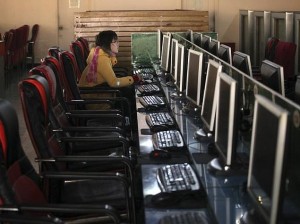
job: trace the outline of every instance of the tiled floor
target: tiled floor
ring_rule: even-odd
[[[34,150],[32,146],[30,138],[28,134],[24,120],[22,109],[22,108],[19,95],[18,86],[19,81],[23,79],[27,76],[28,76],[28,69],[20,68],[15,68],[5,72],[5,85],[4,89],[3,93],[0,97],[8,100],[13,104],[17,112],[19,121],[19,130],[22,144],[25,151],[30,160],[33,164],[35,168],[39,168],[37,164],[34,160],[36,157]]]

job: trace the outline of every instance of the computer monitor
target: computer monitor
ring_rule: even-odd
[[[178,42],[179,41],[173,38],[171,42],[171,58],[170,69],[170,73],[174,81],[175,77],[176,69],[177,69],[175,65],[176,65],[176,59],[177,51],[178,47],[177,46]]]
[[[185,38],[186,40],[192,43],[193,43],[193,38],[194,40],[193,35],[193,31],[192,30],[188,30],[186,33]]]
[[[195,134],[195,138],[199,140],[199,141],[212,140],[212,136],[211,132],[213,132],[214,128],[215,117],[217,104],[217,96],[216,92],[217,92],[216,86],[218,86],[218,81],[217,76],[221,73],[222,69],[222,65],[213,60],[209,59],[207,70],[207,75],[206,77],[204,90],[202,103],[201,106],[201,118],[203,122],[203,127],[196,131]]]
[[[249,220],[257,220],[253,223],[269,223],[273,224],[277,223],[279,206],[281,206],[281,199],[283,187],[282,174],[283,170],[284,152],[286,150],[287,138],[286,134],[288,130],[288,112],[284,109],[263,96],[256,94],[255,99],[253,125],[250,150],[250,156],[247,186],[247,191],[251,200],[254,204],[254,211],[246,213],[242,219],[246,220],[247,224]]]
[[[284,96],[285,96],[284,79],[284,72],[283,67],[279,65],[268,60],[263,60],[261,66],[260,70],[261,78],[261,82],[270,88]]]
[[[161,59],[162,43],[163,39],[163,33],[159,28],[157,31],[157,51],[158,59]]]
[[[218,173],[229,174],[231,170],[238,169],[235,165],[237,140],[238,128],[239,111],[239,107],[237,85],[237,81],[232,78],[228,74],[221,72],[218,77],[218,86],[216,86],[218,102],[216,112],[216,120],[215,131],[214,135],[215,139],[214,146],[218,153],[218,158],[213,159],[208,165],[209,170],[214,173]]]
[[[170,66],[170,57],[171,39],[170,35],[168,35],[164,34],[163,37],[162,46],[161,59],[161,63],[160,65],[163,71],[165,72],[169,72]]]
[[[201,82],[202,68],[203,54],[204,53],[190,49],[189,48],[188,55],[187,75],[186,92],[186,98],[191,102],[196,105],[200,105],[200,90]]]
[[[244,53],[237,51],[235,51],[233,55],[232,61],[232,65],[236,68],[238,69],[247,75],[251,77],[253,77],[252,72],[250,57],[250,56]]]
[[[201,47],[202,33],[195,33],[194,31],[193,36],[193,42],[196,46]]]
[[[232,65],[232,59],[231,48],[229,46],[222,44],[220,44],[217,55],[218,57],[219,58],[229,64]]]
[[[211,39],[211,41],[209,43],[209,47],[208,49],[209,53],[213,54],[213,55],[217,56],[218,50],[220,46],[220,42],[219,41],[215,39]]]
[[[177,46],[177,52],[175,62],[175,68],[176,66],[174,77],[175,85],[178,91],[180,92],[180,88],[182,91],[181,83],[181,79],[183,74],[184,58],[184,47],[183,45],[178,43]]]
[[[209,44],[211,41],[211,37],[206,35],[202,35],[201,44],[201,48],[207,51],[209,51]]]

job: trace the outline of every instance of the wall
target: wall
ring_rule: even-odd
[[[215,5],[214,9],[215,13],[215,30],[219,35],[219,40],[226,42],[235,42],[238,49],[239,43],[239,10],[242,9],[262,11],[266,10],[267,11],[300,11],[300,4],[299,0],[290,0],[286,1],[278,0],[271,0],[273,1],[267,0],[214,0]]]
[[[182,9],[205,10],[209,10],[210,16],[210,30],[218,32],[220,41],[227,42],[235,42],[237,47],[239,44],[239,9],[266,10],[281,11],[285,10],[300,11],[300,7],[299,0],[290,0],[286,1],[278,0],[187,0],[145,0],[141,1],[131,0],[126,1],[122,0],[107,1],[101,0],[81,0],[81,7],[78,9],[69,9],[68,4],[69,0],[28,0],[24,1],[16,0],[0,0],[0,32],[2,33],[10,28],[16,27],[20,25],[27,24],[31,25],[35,23],[41,24],[41,29],[37,44],[37,57],[43,57],[48,47],[54,45],[58,45],[63,48],[67,48],[74,35],[73,32],[73,11],[101,10],[137,10],[144,9],[142,10],[152,9],[156,10],[163,9]],[[62,27],[58,34],[58,26]]]

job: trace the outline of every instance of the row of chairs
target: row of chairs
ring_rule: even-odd
[[[3,38],[4,38],[5,46],[5,68],[8,69],[12,68],[12,67],[21,65],[25,64],[26,60],[28,59],[33,66],[34,60],[34,47],[35,43],[38,33],[39,29],[39,25],[38,24],[34,24],[31,31],[31,36],[29,40],[29,36],[30,26],[28,25],[24,25],[15,29],[10,29],[9,31],[5,32]]]
[[[40,219],[44,221],[40,223],[61,223],[71,219],[83,223],[135,223],[135,198],[136,194],[134,173],[135,161],[131,151],[132,142],[124,123],[124,116],[121,110],[114,108],[107,110],[86,110],[86,104],[93,104],[110,103],[114,106],[113,99],[97,99],[75,100],[70,92],[66,98],[67,86],[66,72],[73,78],[73,82],[76,83],[76,75],[70,73],[76,69],[77,64],[71,63],[72,53],[67,51],[58,51],[58,59],[52,56],[48,56],[43,59],[41,64],[30,70],[30,76],[19,83],[19,91],[26,125],[37,156],[36,160],[39,164],[38,174],[32,167],[21,146],[16,115],[11,105],[5,100],[0,100],[0,145],[2,154],[1,161],[2,166],[0,171],[3,175],[5,186],[0,189],[0,193],[5,199],[0,209],[7,212],[0,215],[0,220],[16,220],[22,222],[28,219],[32,221]],[[79,96],[81,91],[77,86]],[[11,192],[7,196],[5,192]]]

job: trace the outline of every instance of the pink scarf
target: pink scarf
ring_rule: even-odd
[[[96,83],[97,81],[97,67],[98,55],[100,48],[98,47],[96,47],[94,53],[92,60],[89,66],[89,70],[86,77],[88,83],[92,83],[92,82]]]

